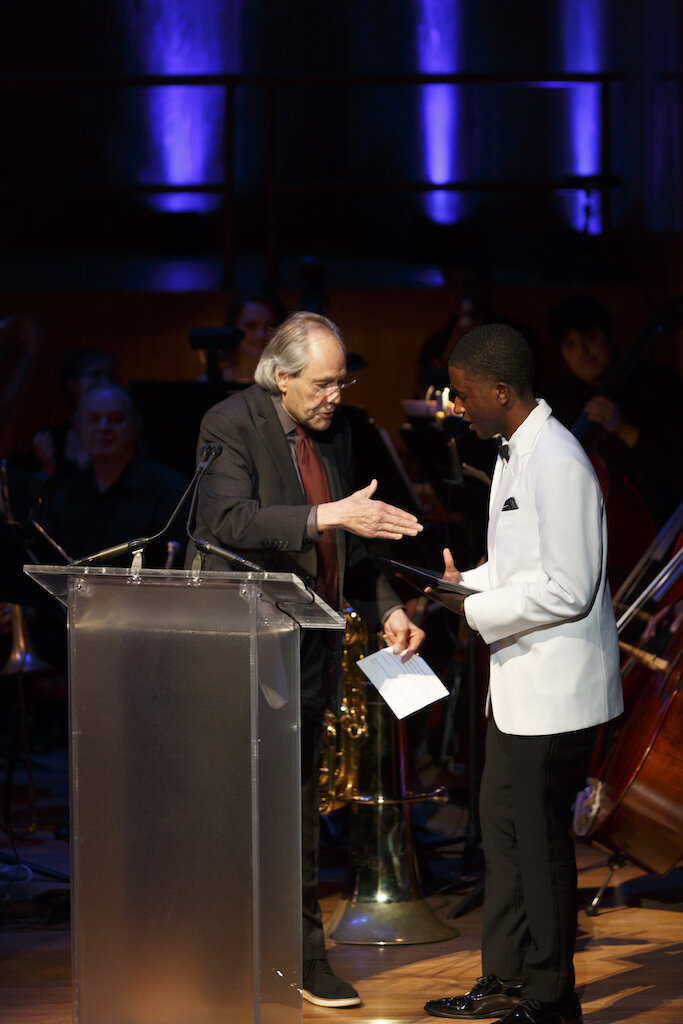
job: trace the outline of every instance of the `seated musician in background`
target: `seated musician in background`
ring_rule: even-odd
[[[35,517],[71,559],[77,559],[122,542],[154,534],[164,527],[184,490],[185,483],[180,473],[144,456],[137,450],[139,423],[128,393],[115,383],[101,383],[93,386],[82,398],[76,413],[76,422],[82,447],[88,459],[88,465],[63,481],[50,486]],[[172,555],[168,545],[173,543],[176,564],[181,566],[185,540],[184,521],[178,521],[168,535],[145,552],[145,564],[162,568]]]
[[[448,358],[458,340],[469,330],[484,323],[506,323],[521,331],[537,354],[538,348],[536,335],[528,327],[509,317],[494,307],[490,295],[492,272],[485,259],[477,252],[474,240],[465,235],[458,238],[450,256],[441,266],[444,293],[447,297],[450,315],[448,321],[425,340],[416,362],[415,397],[424,398],[429,387],[433,386],[440,389],[448,385]]]
[[[202,421],[198,445],[219,444],[223,450],[208,471],[201,485],[194,536],[237,552],[269,570],[295,572],[336,610],[347,600],[374,630],[382,622],[386,641],[397,652],[416,652],[425,634],[410,621],[397,596],[377,570],[360,538],[398,539],[419,534],[422,528],[414,515],[372,498],[378,482],[374,481],[352,493],[351,447],[347,420],[337,414],[347,370],[346,350],[339,329],[323,315],[298,311],[275,331],[256,368],[255,384],[211,408]],[[302,745],[303,957],[302,989],[305,1000],[324,1007],[347,1007],[361,1004],[356,989],[333,973],[326,956],[320,906],[317,899],[319,844],[318,785],[324,710],[338,708],[342,637],[338,631],[303,630],[301,645]],[[205,569],[225,569],[226,563],[212,554],[206,558]],[[189,545],[188,565],[195,553]]]
[[[508,325],[479,326],[459,340],[450,358],[449,373],[456,411],[482,439],[500,434],[503,441],[490,487],[487,562],[462,574],[456,569],[450,551],[444,550],[445,578],[462,582],[476,593],[439,600],[464,618],[490,647],[490,675],[485,765],[480,790],[480,821],[486,866],[482,947],[482,976],[467,993],[428,1001],[425,1008],[431,1015],[466,1020],[500,1016],[504,1024],[580,1024],[583,1015],[575,989],[573,958],[577,921],[577,872],[571,827],[573,801],[583,784],[598,725],[617,716],[623,710],[617,633],[606,573],[607,537],[604,503],[597,478],[580,444],[553,416],[547,403],[534,397],[532,351],[522,336]]]
[[[614,387],[609,379],[621,355],[614,338],[612,317],[606,307],[589,295],[577,294],[565,298],[555,305],[547,315],[551,339],[560,349],[569,374],[550,395],[550,403],[557,418],[570,429],[584,411],[591,429],[583,443],[602,457],[612,472],[622,473],[641,495],[656,526],[660,527],[677,506],[683,492],[683,472],[680,458],[672,457],[672,447],[683,426],[683,382],[673,369],[642,360]]]
[[[62,389],[71,408],[70,419],[39,430],[34,436],[32,442],[33,453],[38,461],[43,475],[50,478],[61,479],[86,466],[88,458],[82,446],[80,432],[76,423],[76,411],[83,395],[95,384],[116,379],[116,360],[113,354],[97,350],[75,350],[65,354],[61,360],[60,379]]]

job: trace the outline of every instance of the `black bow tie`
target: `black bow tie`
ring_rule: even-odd
[[[509,445],[503,442],[502,438],[498,437],[497,441],[498,449],[499,453],[505,461],[509,461]]]

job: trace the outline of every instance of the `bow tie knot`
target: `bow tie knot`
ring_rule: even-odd
[[[500,435],[497,439],[497,444],[499,453],[504,460],[507,461],[509,460],[509,446]]]

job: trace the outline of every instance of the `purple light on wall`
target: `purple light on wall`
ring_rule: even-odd
[[[426,85],[420,89],[419,109],[422,168],[426,179],[435,184],[443,184],[451,180],[458,180],[462,174],[462,159],[459,146],[460,113],[458,87],[442,84]],[[451,73],[459,70],[461,59],[461,0],[415,0],[415,35],[418,70],[427,73]],[[444,191],[428,193],[422,203],[429,218],[440,224],[450,224],[456,222],[462,214],[464,206],[463,196],[457,192]]]
[[[130,7],[129,22],[143,71],[156,74],[207,74],[240,70],[240,17],[242,0],[234,0],[221,4],[212,0],[145,0],[139,4],[127,0]],[[225,93],[221,86],[191,86],[171,85],[152,87],[144,92],[144,108],[147,124],[147,164],[140,172],[140,181],[177,185],[218,184],[223,176],[222,149],[224,129]],[[168,212],[205,212],[220,206],[221,195],[179,192],[153,196],[149,201],[154,208]]]
[[[167,86],[151,89],[148,101],[150,120],[150,130],[157,156],[155,163],[159,170],[153,177],[167,184],[208,184],[220,180],[220,172],[211,138],[220,135],[223,104],[223,91],[216,87]],[[178,192],[154,196],[151,200],[153,207],[169,212],[203,212],[217,207],[221,203],[220,195]]]
[[[598,72],[604,69],[603,54],[603,0],[559,0],[559,14],[563,69],[569,72]],[[582,84],[567,87],[566,112],[567,140],[570,165],[569,173],[573,175],[598,175],[601,169],[600,85]],[[569,222],[577,229],[595,235],[602,233],[602,213],[600,205],[600,193],[596,191],[590,195],[578,190],[565,196],[565,208]]]

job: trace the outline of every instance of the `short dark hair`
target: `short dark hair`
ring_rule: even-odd
[[[460,368],[470,374],[491,382],[503,382],[512,386],[518,394],[523,395],[533,392],[534,358],[530,345],[519,331],[509,325],[493,323],[477,327],[468,332],[459,340],[450,356],[448,365]]]
[[[600,329],[611,339],[613,332],[613,319],[608,309],[598,300],[587,294],[574,294],[561,299],[548,313],[547,320],[550,337],[554,343],[560,344],[570,331],[575,330],[581,333],[596,329]]]

